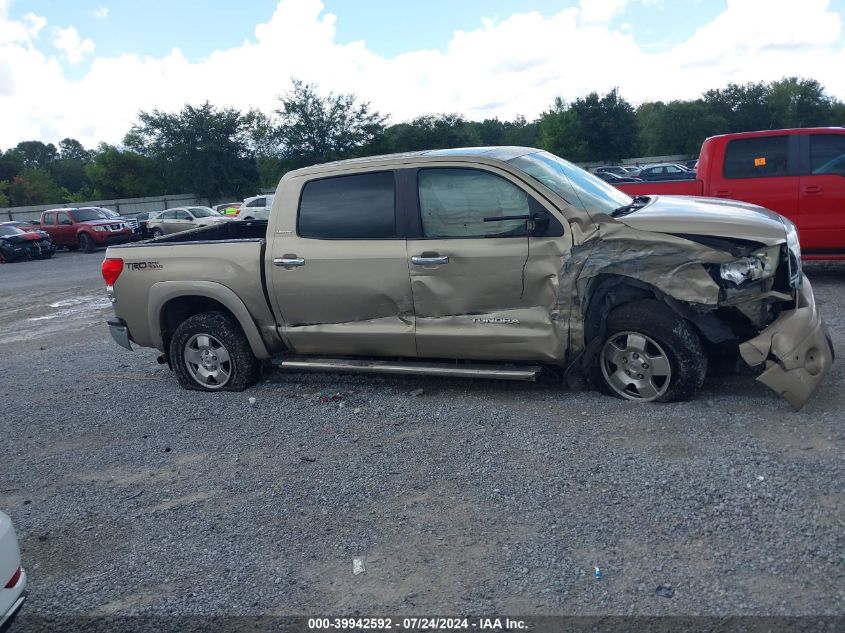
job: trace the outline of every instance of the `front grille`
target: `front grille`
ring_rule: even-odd
[[[137,218],[131,217],[133,218],[124,218],[124,219],[127,224],[133,231],[138,229],[139,223]]]

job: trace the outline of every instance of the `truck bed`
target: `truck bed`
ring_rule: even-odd
[[[656,181],[633,183],[628,183],[616,185],[618,189],[632,196],[658,194],[667,195],[700,196],[704,196],[704,185],[703,180],[698,179],[694,180],[678,180]]]
[[[195,229],[140,242],[110,247],[106,254],[106,258],[122,258],[125,267],[113,285],[121,300],[115,307],[116,316],[125,321],[135,342],[142,346],[161,347],[158,310],[168,301],[171,294],[182,296],[197,295],[215,297],[214,292],[232,292],[242,302],[250,316],[269,341],[274,336],[276,323],[265,290],[264,258],[266,242],[267,221],[233,221]]]
[[[153,240],[149,240],[145,243],[170,243],[203,242],[223,241],[265,238],[268,224],[267,220],[252,220],[250,221],[236,221],[222,222],[215,226],[203,227],[163,236]]]

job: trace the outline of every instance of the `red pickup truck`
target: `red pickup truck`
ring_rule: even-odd
[[[800,128],[727,134],[707,138],[701,148],[696,180],[669,181],[620,184],[618,188],[632,196],[658,194],[715,197],[726,198],[753,203],[777,212],[793,221],[799,230],[802,252],[805,259],[845,260],[845,128]]]

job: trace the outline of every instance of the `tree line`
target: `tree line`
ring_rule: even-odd
[[[399,124],[388,124],[388,117],[352,94],[321,94],[316,86],[296,79],[269,115],[254,108],[246,112],[209,104],[187,105],[179,112],[141,112],[119,146],[102,143],[95,149],[87,149],[78,141],[69,137],[56,144],[32,140],[0,152],[0,207],[193,193],[216,200],[249,196],[260,187],[274,187],[286,171],[314,163],[368,155],[463,146],[514,145],[540,147],[575,162],[619,160],[624,157],[681,154],[696,155],[702,141],[709,135],[740,131],[845,124],[845,103],[830,96],[818,81],[790,76],[777,81],[737,84],[710,90],[693,100],[649,101],[635,107],[614,89],[604,95],[594,92],[568,103],[558,96],[550,108],[531,121],[521,116],[507,122],[494,118],[474,122],[458,114],[427,114]]]

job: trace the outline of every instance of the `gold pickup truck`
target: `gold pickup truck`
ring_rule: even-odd
[[[802,274],[800,246],[793,223],[756,205],[722,200],[660,196],[632,198],[563,159],[533,148],[491,147],[429,151],[347,160],[293,171],[281,178],[269,220],[231,222],[108,249],[102,269],[116,317],[108,322],[113,339],[130,350],[134,344],[158,349],[185,389],[239,391],[251,386],[269,363],[285,369],[398,373],[532,380],[544,371],[574,384],[591,384],[610,394],[633,401],[687,400],[701,387],[711,358],[740,357],[758,372],[758,379],[799,408],[809,399],[832,365],[833,351],[808,282]]]

